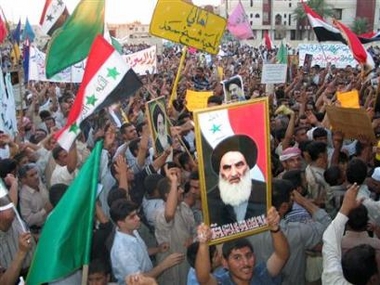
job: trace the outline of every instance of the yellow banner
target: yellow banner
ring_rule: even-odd
[[[341,107],[350,108],[360,108],[359,99],[359,95],[358,91],[354,89],[354,90],[347,92],[337,92],[337,100],[341,103]]]
[[[179,43],[202,50],[211,54],[217,54],[219,50],[219,44],[224,32],[226,25],[226,19],[183,1],[163,0],[159,0],[154,11],[150,26],[150,34]]]
[[[188,110],[192,112],[193,111],[197,109],[202,109],[207,107],[207,101],[209,97],[213,95],[213,91],[207,91],[199,92],[191,90],[187,90],[186,93],[186,106]]]

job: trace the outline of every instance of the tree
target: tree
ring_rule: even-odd
[[[368,32],[369,26],[368,19],[366,18],[356,18],[353,23],[351,27],[351,29],[354,33],[358,35],[363,34],[367,32]]]
[[[293,19],[298,22],[297,23],[296,27],[297,39],[302,39],[303,35],[306,30],[308,37],[309,39],[311,33],[314,35],[312,32],[312,28],[307,29],[307,26],[309,26],[307,16],[305,12],[301,3],[299,3],[297,7],[295,9],[293,13]],[[334,11],[333,6],[325,2],[325,0],[310,0],[306,2],[307,5],[323,18],[329,17],[333,17],[334,15]]]

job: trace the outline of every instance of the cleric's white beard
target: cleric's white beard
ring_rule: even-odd
[[[249,171],[245,171],[247,172],[241,178],[240,182],[231,184],[227,181],[223,179],[221,175],[219,175],[219,185],[218,183],[221,198],[224,203],[232,206],[236,206],[248,200],[251,193],[251,189],[252,183]]]

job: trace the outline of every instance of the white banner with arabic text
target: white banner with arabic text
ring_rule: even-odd
[[[157,73],[157,56],[156,46],[151,47],[132,54],[127,55],[123,55],[123,57],[128,65],[134,70],[134,72],[140,75],[146,75],[147,71],[151,74]]]
[[[86,59],[73,65],[73,66],[69,67],[58,73],[49,79],[46,78],[45,65],[45,59],[46,55],[35,47],[30,45],[29,71],[29,80],[43,81],[58,82],[65,82],[80,83],[84,74],[85,64]]]
[[[348,46],[341,43],[321,43],[317,44],[298,44],[299,58],[299,66],[303,66],[304,59],[306,54],[313,54],[311,66],[318,64],[322,67],[326,67],[328,61],[333,65],[334,65],[338,68],[344,68],[348,65],[355,67],[358,63],[354,58]]]

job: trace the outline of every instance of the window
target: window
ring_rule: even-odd
[[[338,20],[341,20],[342,18],[342,9],[333,9],[334,14],[334,18]]]
[[[250,0],[250,7],[253,7],[253,0]],[[227,1],[228,1],[229,0],[227,0]]]
[[[263,24],[265,25],[269,24],[269,16],[268,12],[264,12],[263,15]]]
[[[252,20],[251,22],[250,20],[250,26],[254,25],[253,24]]]
[[[250,18],[253,18],[253,13],[250,13]]]
[[[257,13],[255,16],[255,18],[260,18],[260,14]]]
[[[275,25],[281,25],[282,19],[281,15],[277,14],[275,17]]]
[[[289,3],[289,8],[293,7],[292,6],[292,3],[290,1]]]
[[[296,40],[296,30],[291,30],[290,33],[290,40]]]

